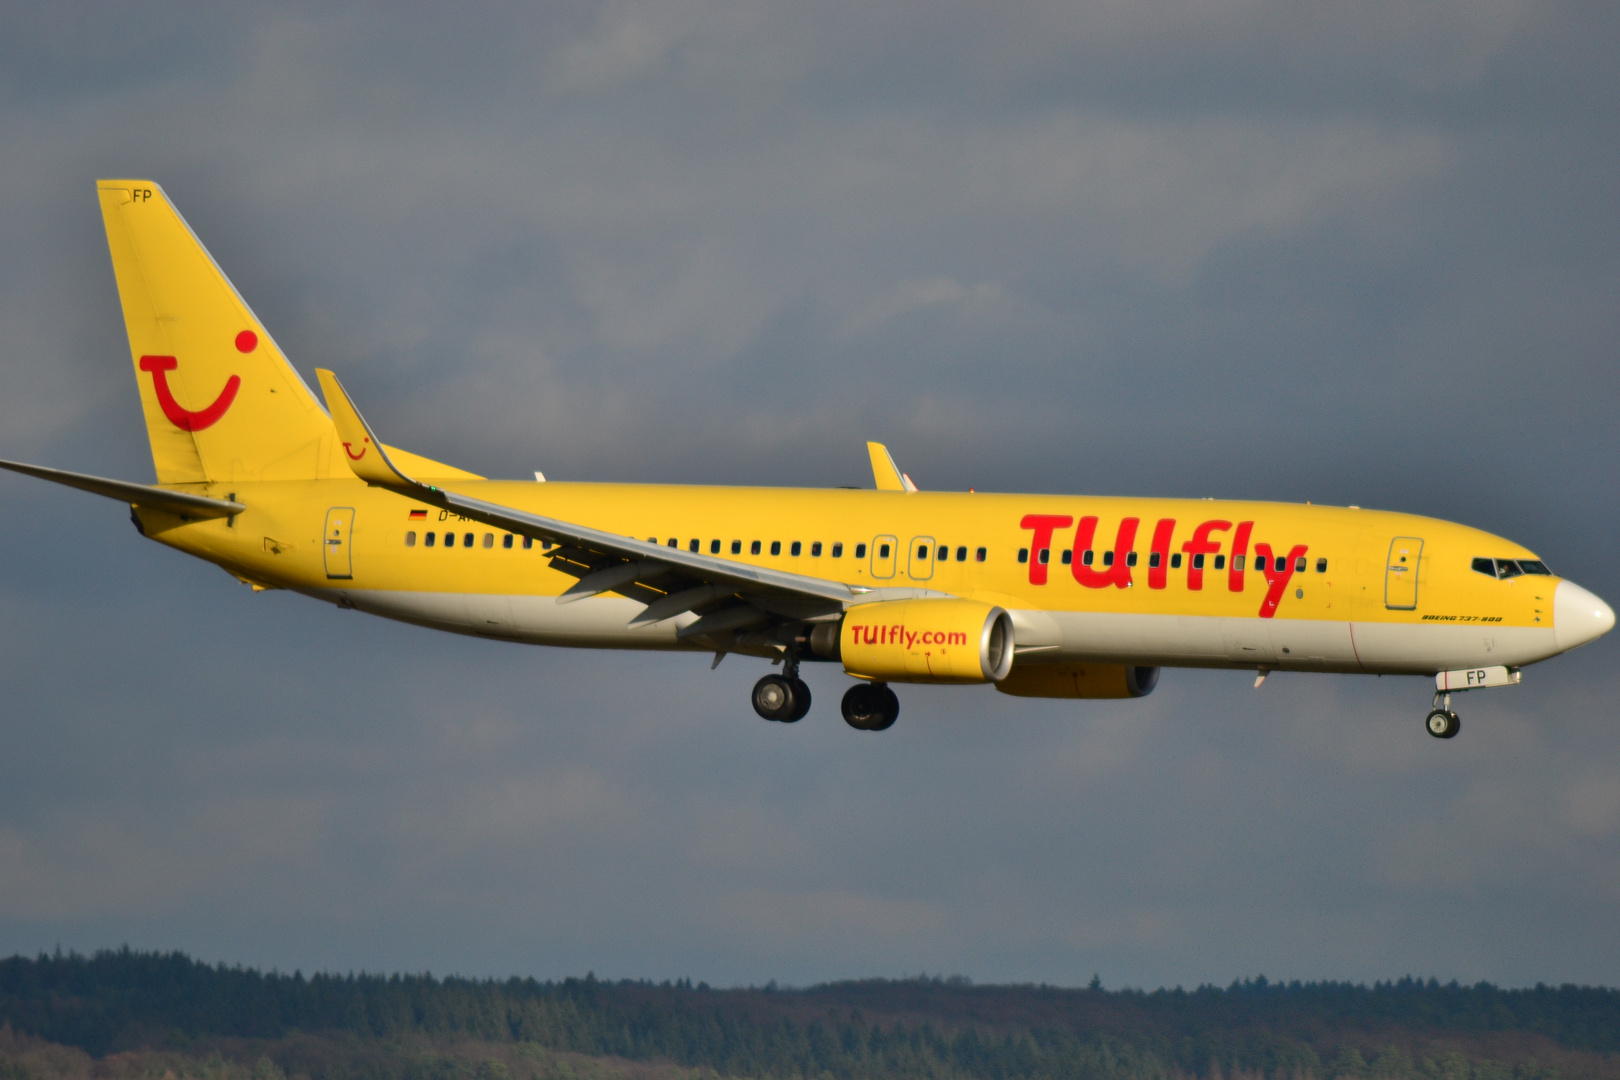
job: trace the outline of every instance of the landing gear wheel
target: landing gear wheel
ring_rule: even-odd
[[[799,705],[796,692],[795,680],[790,680],[780,675],[772,674],[763,677],[756,683],[751,696],[752,704],[757,714],[768,721],[792,722],[804,714],[795,712]],[[808,692],[806,688],[805,693],[805,707],[808,708]]]
[[[886,684],[878,683],[869,684],[863,683],[850,688],[842,698],[841,711],[846,722],[854,729],[868,731],[881,731],[891,727],[897,718],[899,710],[898,698]]]
[[[796,722],[806,716],[810,710],[812,698],[809,687],[800,679],[795,678],[791,679],[794,701],[794,707],[791,715],[785,718],[784,722]]]
[[[1425,722],[1426,729],[1431,736],[1442,739],[1449,739],[1455,737],[1460,729],[1460,718],[1454,713],[1437,708],[1429,713]]]

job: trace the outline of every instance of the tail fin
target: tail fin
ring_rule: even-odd
[[[335,445],[331,419],[158,185],[144,180],[101,180],[98,191],[158,479],[162,483],[245,480],[309,479],[326,476]]]

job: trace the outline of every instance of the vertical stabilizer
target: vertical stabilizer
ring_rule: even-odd
[[[166,483],[309,479],[323,476],[334,445],[330,418],[157,184],[141,180],[99,180],[99,195],[158,480]]]

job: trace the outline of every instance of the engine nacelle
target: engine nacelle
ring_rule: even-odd
[[[1158,667],[1137,667],[1131,664],[1021,664],[1017,670],[996,684],[996,690],[1021,698],[1146,698],[1158,684]]]
[[[995,685],[999,691],[1016,696],[1052,698],[1111,699],[1143,697],[1152,692],[1158,680],[1159,668],[1153,667],[1112,664],[1025,664]]]
[[[922,599],[870,603],[849,608],[837,628],[837,639],[831,639],[832,626],[818,627],[812,638],[812,647],[823,656],[834,652],[827,647],[836,641],[836,655],[850,675],[888,682],[979,683],[1004,679],[1013,665],[1014,627],[1005,609],[976,601],[953,599]]]

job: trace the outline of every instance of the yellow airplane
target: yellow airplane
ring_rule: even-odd
[[[835,661],[857,680],[841,701],[844,720],[859,730],[886,730],[899,714],[891,683],[993,684],[1005,694],[1057,698],[1139,698],[1154,689],[1161,666],[1254,670],[1257,687],[1272,670],[1427,675],[1437,682],[1426,730],[1447,739],[1460,729],[1451,692],[1517,684],[1521,667],[1590,642],[1614,627],[1612,608],[1517,544],[1475,529],[1422,516],[1306,504],[919,491],[879,443],[868,444],[877,490],[702,487],[491,480],[383,444],[330,371],[319,370],[324,409],[155,182],[108,179],[97,184],[158,483],[143,485],[3,461],[3,467],[127,502],[141,535],[217,564],[255,589],[287,588],[347,608],[447,631],[527,643],[579,647],[686,650],[767,658],[781,667],[756,683],[751,703],[766,720],[796,722],[811,706],[800,662]]]

